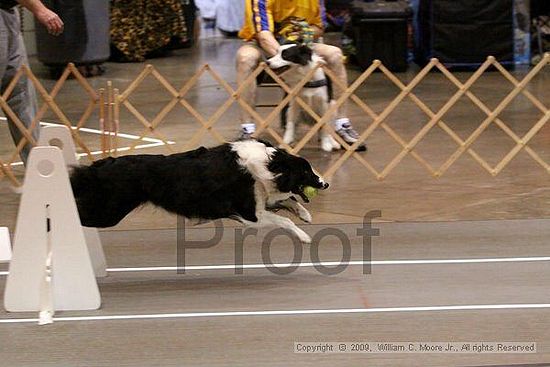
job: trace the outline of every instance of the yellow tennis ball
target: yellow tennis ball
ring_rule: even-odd
[[[305,196],[309,199],[311,199],[315,197],[318,193],[318,189],[311,186],[306,186],[303,188],[303,192]]]

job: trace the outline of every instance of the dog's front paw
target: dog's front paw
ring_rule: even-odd
[[[330,137],[330,138],[333,150],[340,150],[342,148],[340,144],[331,136]]]
[[[312,219],[312,217],[309,211],[306,209],[302,207],[303,208],[299,208],[298,213],[299,218],[303,221],[307,223],[311,223]]]
[[[284,135],[283,140],[284,143],[288,145],[292,144],[294,141],[294,133],[287,130]]]
[[[309,244],[311,243],[311,238],[307,233],[302,230],[298,228],[295,231],[296,236],[297,236],[302,243]]]
[[[341,147],[339,143],[330,135],[326,136],[321,139],[321,149],[327,152],[330,152],[334,150],[339,150]]]
[[[321,145],[322,150],[326,152],[331,152],[333,148],[332,149],[332,144],[324,139],[323,138]]]

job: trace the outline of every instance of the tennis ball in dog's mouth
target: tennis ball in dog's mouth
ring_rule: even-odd
[[[311,200],[313,198],[318,194],[318,189],[311,186],[306,186],[303,188],[303,192],[306,197]]]

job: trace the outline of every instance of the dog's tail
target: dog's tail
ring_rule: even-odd
[[[133,169],[132,160],[123,158],[107,158],[96,162],[89,166],[75,167],[71,174],[71,183],[82,225],[89,227],[111,227],[120,222],[126,215],[146,201],[145,195],[141,187],[140,172]]]

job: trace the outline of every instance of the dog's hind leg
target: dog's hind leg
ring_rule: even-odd
[[[319,130],[319,134],[321,143],[322,150],[328,152],[341,149],[341,146],[334,138],[330,133],[330,126],[327,126],[332,122],[333,118],[331,118],[328,123],[327,123]],[[327,112],[330,106],[325,100],[319,102],[321,107],[320,112],[319,110],[319,115],[322,116]]]
[[[103,228],[115,226],[117,224],[128,214],[143,203],[140,199],[116,197],[115,195],[106,195],[101,198],[77,198],[77,205],[82,226]]]
[[[295,125],[297,121],[299,112],[299,108],[295,102],[290,102],[290,104],[287,113],[287,117],[285,130],[283,139],[284,143],[289,145],[293,143],[295,138]]]
[[[138,180],[130,180],[127,182],[121,182],[115,174],[109,172],[104,175],[98,175],[98,170],[94,167],[80,167],[74,171],[71,177],[72,187],[82,225],[88,227],[97,227],[101,228],[110,227],[116,225],[129,213],[134,209],[145,202]]]

